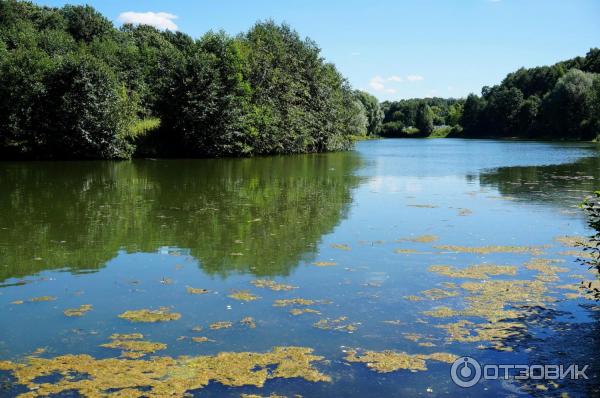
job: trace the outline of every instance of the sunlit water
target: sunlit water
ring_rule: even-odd
[[[147,340],[168,344],[157,356],[212,355],[224,351],[266,352],[275,346],[307,346],[326,359],[313,365],[333,379],[330,383],[274,378],[262,388],[225,386],[213,382],[193,395],[238,397],[241,393],[316,396],[475,396],[569,394],[573,396],[597,394],[599,326],[595,304],[583,298],[569,298],[555,286],[578,283],[581,275],[594,278],[555,237],[590,234],[578,205],[586,194],[600,187],[600,156],[592,144],[443,140],[382,140],[358,143],[355,152],[252,159],[190,160],[139,160],[128,162],[0,163],[0,359],[21,362],[36,349],[44,348],[41,359],[67,354],[89,354],[96,358],[118,357],[121,351],[102,347],[112,333],[142,332]],[[406,298],[448,282],[459,284],[469,280],[447,277],[427,270],[433,264],[461,267],[485,263],[517,266],[517,275],[492,278],[530,280],[538,273],[522,266],[533,257],[531,253],[463,253],[435,248],[440,245],[477,246],[546,246],[542,257],[565,260],[559,280],[547,283],[547,295],[556,298],[539,317],[527,324],[527,334],[517,342],[505,342],[512,352],[478,347],[486,342],[450,342],[446,331],[436,326],[465,319],[480,323],[486,320],[462,316],[439,319],[422,313],[437,307],[464,308],[467,294],[459,286],[454,297],[413,301]],[[377,373],[362,363],[350,363],[343,358],[349,349],[425,354],[439,352],[471,356],[483,363],[526,364],[543,363],[590,365],[587,381],[557,382],[484,381],[466,390],[452,384],[449,363],[427,361],[427,370]],[[182,315],[180,320],[161,323],[132,323],[117,316],[126,310],[167,308]],[[299,298],[324,301],[309,307],[322,313],[289,314],[290,307],[273,307],[275,299]],[[0,372],[0,396],[11,397],[27,391],[6,372]],[[355,331],[315,328],[318,320],[342,317]],[[291,291],[273,291],[250,284],[259,277],[298,287]],[[82,317],[65,317],[63,310],[90,303],[94,308]],[[247,290],[261,298],[247,303],[227,297],[236,290]],[[219,320],[234,323],[230,329],[210,330],[208,325]],[[437,241],[420,243],[407,240],[422,235],[436,235]],[[209,289],[208,294],[189,295],[187,287]],[[254,317],[256,329],[238,323],[244,317]],[[55,301],[27,302],[31,297],[54,296]],[[191,338],[203,335],[214,341],[196,344]],[[202,325],[202,333],[191,330]],[[421,336],[410,340],[411,332]]]

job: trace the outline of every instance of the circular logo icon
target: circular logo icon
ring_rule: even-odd
[[[465,388],[471,387],[478,383],[481,378],[482,374],[481,366],[478,361],[470,357],[459,357],[453,364],[451,368],[451,377],[454,383],[459,386]]]

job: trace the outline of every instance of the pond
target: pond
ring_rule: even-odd
[[[131,396],[345,396],[493,396],[598,395],[599,306],[579,289],[580,282],[596,276],[576,261],[581,254],[576,242],[591,234],[578,204],[589,192],[600,188],[600,152],[593,144],[462,140],[390,140],[361,141],[353,152],[247,159],[183,160],[140,160],[117,162],[2,162],[0,166],[0,396]],[[458,387],[450,378],[453,361],[466,355],[483,364],[588,364],[587,380],[482,380],[471,388]]]

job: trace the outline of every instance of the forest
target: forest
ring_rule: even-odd
[[[324,60],[316,43],[302,38],[289,26],[267,21],[256,23],[249,31],[233,37],[223,32],[208,32],[197,40],[181,32],[160,31],[152,27],[126,24],[119,28],[90,6],[41,7],[30,2],[11,0],[0,0],[0,159],[124,159],[134,157],[205,157],[299,153],[343,150],[349,148],[355,138],[377,130],[382,116],[377,100],[368,94],[354,91],[334,66]]]
[[[510,138],[577,140],[594,140],[600,135],[600,49],[594,47],[584,56],[546,66],[531,68],[521,68],[507,75],[500,84],[490,87],[483,87],[480,95],[471,94],[465,99],[452,99],[434,98],[402,100],[395,102],[385,102],[381,105],[385,114],[380,134],[384,136],[404,137],[450,136],[472,138]]]

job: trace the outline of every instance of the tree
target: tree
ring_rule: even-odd
[[[418,106],[417,110],[415,123],[415,127],[423,134],[430,135],[433,131],[433,113],[428,105],[424,103],[422,103]]]
[[[62,9],[62,13],[67,23],[67,29],[75,40],[82,41],[89,43],[94,39],[106,34],[112,31],[113,27],[112,23],[98,12],[92,6],[79,6],[67,5]]]
[[[546,97],[543,104],[544,112],[547,122],[547,128],[556,136],[566,136],[579,139],[590,139],[595,137],[592,127],[592,115],[593,93],[592,89],[594,81],[594,75],[573,68],[560,78],[552,90]]]
[[[134,150],[127,139],[129,126],[133,123],[135,116],[135,105],[131,106],[129,96],[119,85],[110,69],[102,62],[88,55],[72,55],[53,72],[47,75],[45,83],[46,89],[32,117],[34,124],[39,130],[35,137],[35,142],[29,143],[36,157],[105,159],[116,158],[128,158]]]
[[[363,91],[355,91],[356,95],[359,100],[362,104],[368,120],[368,134],[373,135],[378,134],[380,131],[384,116],[384,113],[381,107],[377,98]]]

